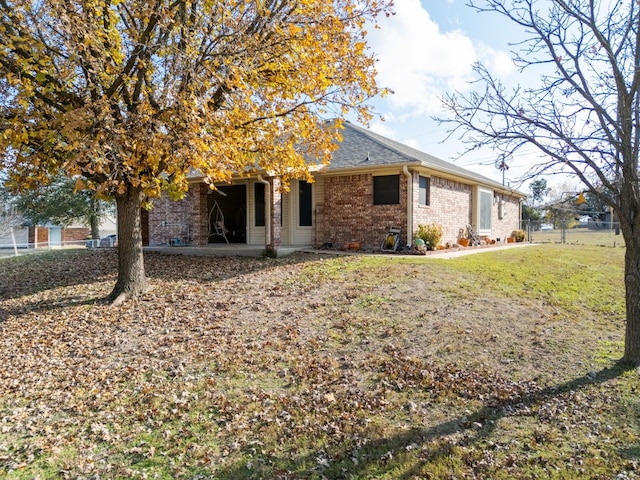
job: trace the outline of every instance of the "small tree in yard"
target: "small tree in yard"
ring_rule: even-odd
[[[616,2],[593,0],[553,0],[546,2],[531,0],[472,0],[470,6],[480,11],[497,12],[523,28],[528,37],[520,44],[514,60],[531,79],[534,70],[539,69],[539,83],[537,87],[507,89],[481,64],[476,65],[477,83],[482,89],[466,95],[456,93],[447,96],[443,101],[454,117],[443,120],[457,123],[452,133],[459,129],[472,149],[488,145],[499,150],[502,158],[515,158],[522,146],[535,146],[543,154],[530,171],[530,175],[568,173],[578,178],[588,191],[614,210],[618,217],[626,245],[625,263],[626,325],[624,362],[640,363],[640,192],[638,168],[638,152],[640,145],[640,4],[634,1]]]
[[[47,180],[47,183],[25,191],[18,195],[15,199],[15,205],[26,220],[33,225],[39,225],[50,223],[61,225],[68,225],[76,221],[81,221],[90,226],[91,232],[91,237],[95,240],[99,239],[99,225],[102,219],[112,212],[112,205],[107,202],[97,199],[94,193],[90,190],[75,191],[77,181],[67,177],[57,176]]]
[[[523,205],[522,212],[522,216],[523,220],[528,220],[539,221],[542,217],[542,213],[540,210],[539,206],[548,193],[547,183],[546,179],[536,179],[530,183],[529,187],[531,194],[527,199],[527,203]]]
[[[229,181],[234,173],[258,169],[288,178],[308,175],[305,157],[328,161],[339,135],[339,128],[324,128],[320,118],[328,114],[340,119],[353,110],[363,122],[371,115],[364,101],[380,93],[376,86],[373,54],[367,49],[365,24],[380,14],[389,14],[390,0],[350,0],[324,1],[261,0],[220,2],[176,0],[97,0],[90,2],[75,0],[0,0],[0,149],[10,154],[0,158],[0,166],[10,169],[12,185],[27,188],[44,176],[63,169],[68,176],[85,178],[87,187],[116,200],[119,238],[118,280],[110,297],[115,301],[141,293],[145,286],[140,223],[140,209],[164,190],[177,199],[188,189],[187,173],[198,170],[209,183]]]
[[[8,234],[11,234],[13,229],[23,224],[24,220],[19,213],[15,203],[15,199],[5,187],[4,184],[4,178],[0,173],[0,236],[4,236]]]

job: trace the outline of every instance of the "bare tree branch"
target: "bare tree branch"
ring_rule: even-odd
[[[542,159],[532,163],[524,179],[530,179],[542,174],[569,174],[579,179],[588,191],[617,214],[626,243],[627,333],[624,359],[636,363],[640,362],[640,192],[638,166],[640,146],[640,19],[638,2],[611,2],[595,0],[555,0],[548,2],[529,0],[471,0],[470,6],[481,12],[497,12],[524,29],[529,38],[519,43],[514,58],[521,73],[538,80],[537,86],[518,86],[509,90],[482,64],[473,66],[476,77],[470,93],[455,92],[444,96],[443,102],[450,115],[436,120],[452,126],[448,136],[456,136],[467,144],[466,152],[489,146],[499,152],[499,162],[517,158],[523,147],[535,147]]]

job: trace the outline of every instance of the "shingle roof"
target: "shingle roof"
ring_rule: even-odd
[[[341,133],[343,140],[338,150],[334,152],[333,157],[327,171],[334,172],[345,169],[368,169],[373,167],[390,166],[395,165],[420,166],[465,179],[480,184],[500,189],[506,189],[503,185],[491,179],[400,143],[348,122],[345,122]],[[514,192],[524,196],[522,192]]]

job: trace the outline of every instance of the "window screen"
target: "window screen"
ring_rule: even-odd
[[[254,183],[254,195],[255,217],[255,227],[261,227],[265,226],[265,183]]]
[[[430,182],[428,177],[420,176],[419,179],[419,205],[430,205]]]
[[[480,190],[480,201],[479,230],[490,230],[491,228],[492,207],[493,197],[493,193],[490,191]]]
[[[312,226],[312,184],[305,181],[299,181],[299,226]]]
[[[373,201],[374,205],[400,204],[399,196],[399,175],[388,175],[386,176],[373,176]]]

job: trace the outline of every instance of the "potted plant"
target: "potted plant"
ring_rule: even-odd
[[[417,231],[416,236],[419,239],[423,240],[427,250],[434,250],[438,248],[442,239],[443,235],[443,230],[442,226],[434,224],[426,225],[420,224]]]
[[[513,231],[512,230],[511,237],[513,237],[515,242],[523,242],[525,238],[526,234],[524,230],[518,229],[517,229]]]
[[[470,240],[468,237],[468,233],[465,227],[465,229],[460,228],[458,236],[457,239],[457,243],[462,246],[467,247],[469,246]]]

